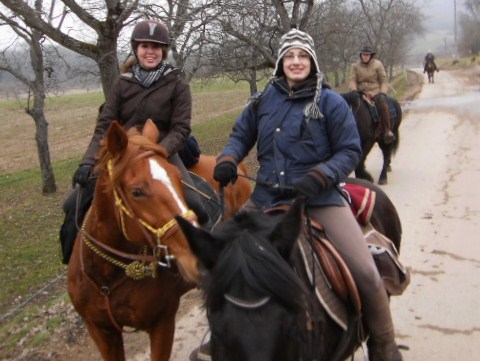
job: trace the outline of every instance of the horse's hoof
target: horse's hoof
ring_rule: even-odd
[[[388,180],[386,179],[379,179],[378,184],[380,185],[384,185],[388,184]]]

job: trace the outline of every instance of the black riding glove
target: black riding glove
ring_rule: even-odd
[[[225,160],[217,164],[214,169],[213,178],[218,182],[219,182],[222,187],[227,186],[230,182],[233,184],[235,183],[238,177],[237,166],[234,162]]]
[[[89,177],[91,174],[93,167],[93,165],[89,164],[83,164],[79,166],[79,167],[75,172],[73,176],[72,182],[72,186],[73,186],[77,183],[82,186],[86,186],[88,181]]]
[[[321,172],[317,170],[312,170],[306,174],[300,182],[295,185],[295,188],[298,194],[304,196],[308,199],[312,198],[319,194],[322,191],[328,188],[328,180],[326,176]]]

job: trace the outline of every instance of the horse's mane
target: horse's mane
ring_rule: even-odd
[[[354,109],[358,108],[360,100],[360,96],[358,92],[356,91],[349,91],[351,92],[343,93],[341,95],[352,109]]]
[[[225,246],[214,269],[213,269],[205,286],[208,306],[213,310],[225,303],[223,296],[231,291],[232,283],[242,284],[259,297],[269,296],[289,309],[296,310],[305,307],[304,300],[305,289],[299,279],[290,266],[273,246],[266,236],[271,228],[265,226],[274,223],[274,218],[259,212],[239,212],[232,221],[225,222],[215,236],[225,241]],[[242,295],[234,294],[233,296],[241,298]]]
[[[113,160],[115,161],[114,173],[112,179],[113,184],[117,183],[120,176],[131,163],[131,162],[137,154],[142,151],[150,151],[162,157],[167,158],[168,154],[165,148],[153,142],[149,139],[141,134],[139,130],[135,128],[131,128],[128,132],[128,150],[125,150],[121,156],[114,159],[108,150],[106,137],[102,140],[99,152],[99,160],[97,164],[97,169],[102,169],[106,170],[108,161]],[[133,151],[127,151],[131,149]]]

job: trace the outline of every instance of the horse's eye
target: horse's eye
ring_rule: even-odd
[[[137,188],[134,188],[131,192],[132,196],[137,198],[143,196],[144,194],[144,193],[141,189]]]

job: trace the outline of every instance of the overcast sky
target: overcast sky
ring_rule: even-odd
[[[463,9],[462,0],[419,0],[419,5],[425,18],[424,26],[426,31],[424,35],[417,38],[415,42],[414,52],[425,53],[430,50],[441,56],[447,55],[451,55],[451,48],[454,42],[455,26],[455,4],[456,2],[457,24],[458,24],[459,14]],[[457,38],[458,36],[458,25],[457,26]]]
[[[426,52],[430,50],[439,56],[452,56],[455,36],[455,20],[454,11],[456,3],[457,17],[457,25],[461,13],[463,10],[463,0],[416,0],[416,3],[420,8],[425,18],[424,26],[425,28],[425,34],[416,38],[413,42],[409,52],[411,65],[421,63]],[[11,37],[6,35],[7,29],[1,27],[0,46],[11,42]],[[459,34],[459,27],[457,26],[457,38]]]

